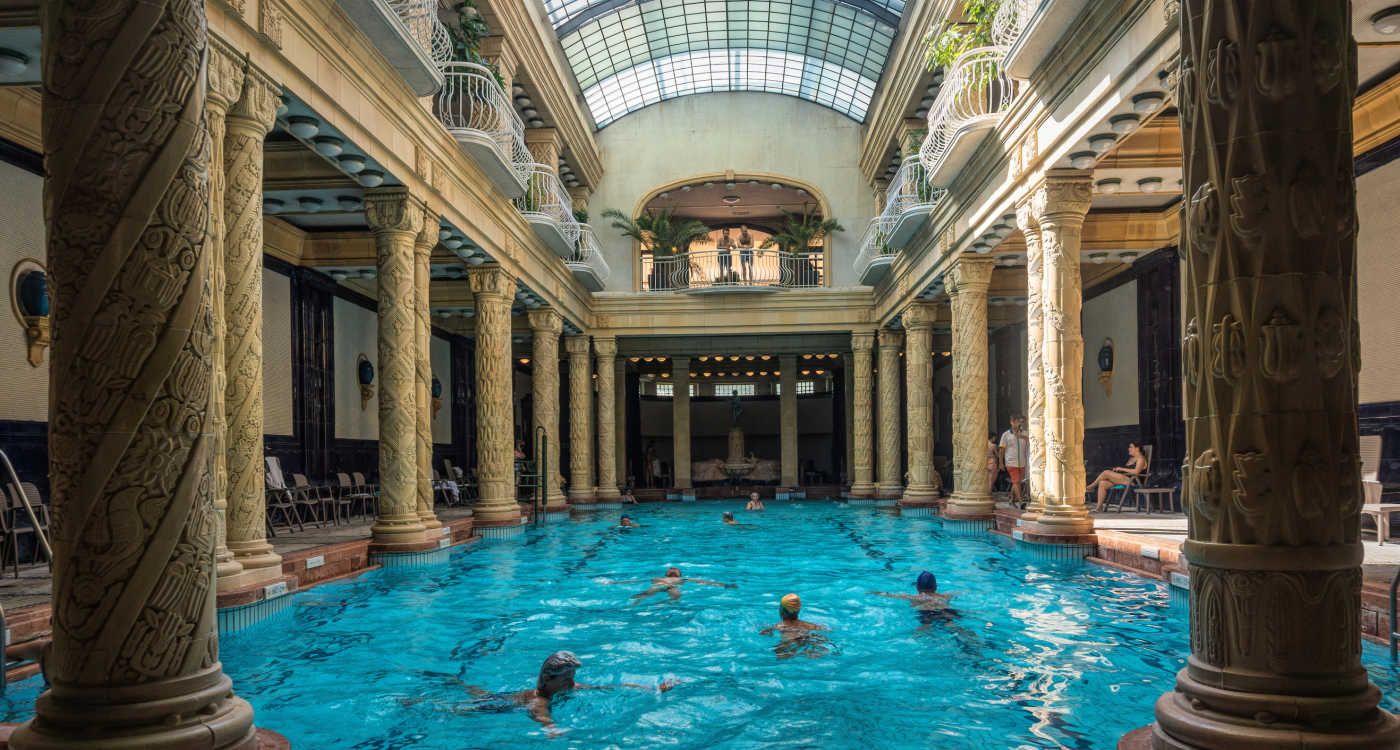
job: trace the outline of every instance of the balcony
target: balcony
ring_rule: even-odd
[[[994,129],[1014,103],[1018,88],[1015,82],[1001,72],[1000,63],[1005,51],[1002,47],[984,47],[970,50],[957,59],[946,73],[944,82],[928,115],[929,132],[919,153],[929,184],[945,188],[968,161],[986,135]]]
[[[609,267],[601,254],[598,242],[592,227],[586,224],[578,224],[579,232],[574,255],[566,260],[566,264],[578,280],[591,291],[596,292],[601,291],[605,286],[610,273]]]
[[[933,208],[941,198],[945,191],[931,187],[926,178],[926,172],[917,154],[905,158],[888,189],[883,215],[891,220],[884,242],[895,251],[906,247],[926,221]]]
[[[823,254],[814,248],[812,253],[796,254],[772,249],[734,250],[706,249],[659,258],[644,254],[642,265],[642,291],[647,292],[683,292],[693,294],[753,294],[771,293],[789,289],[822,287],[824,278]]]
[[[575,219],[572,208],[572,200],[555,172],[548,166],[532,162],[527,168],[525,193],[514,200],[516,208],[529,223],[538,237],[557,254],[567,261],[575,256],[581,226]]]
[[[854,264],[855,271],[860,284],[868,286],[875,286],[888,274],[891,264],[899,252],[889,244],[888,238],[898,220],[897,216],[883,214],[872,219],[861,241],[860,250]]]
[[[489,69],[479,64],[467,62],[449,62],[443,64],[442,72],[444,83],[435,100],[435,114],[464,151],[482,168],[488,178],[509,198],[516,199],[525,195],[527,176],[533,160],[524,141],[524,126],[507,96]]]
[[[1003,0],[993,22],[993,38],[996,45],[1006,49],[1001,68],[1009,77],[1022,80],[1027,80],[1046,59],[1053,48],[1087,4],[1089,0]]]
[[[439,66],[450,57],[451,42],[446,29],[437,17],[438,0],[338,0],[340,6],[402,77],[417,95],[425,96],[437,93],[445,81]]]

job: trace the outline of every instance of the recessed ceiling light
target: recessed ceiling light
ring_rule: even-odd
[[[1140,121],[1140,117],[1135,114],[1120,114],[1110,118],[1109,123],[1113,132],[1121,135],[1126,134],[1134,130]]]
[[[980,240],[972,244],[972,250],[976,253],[981,254],[985,254],[991,251],[992,248],[985,242]]]
[[[1097,159],[1097,155],[1093,152],[1077,152],[1070,155],[1071,165],[1077,169],[1089,169],[1095,166]]]
[[[364,157],[357,154],[342,154],[337,159],[338,163],[345,172],[353,175],[362,172],[366,167],[366,161]]]
[[[1132,97],[1133,108],[1136,113],[1143,114],[1147,114],[1155,111],[1165,102],[1165,94],[1157,91],[1148,91],[1136,95]]]
[[[16,76],[24,72],[30,64],[30,58],[22,53],[8,48],[0,48],[0,75],[9,76]]]
[[[305,116],[292,116],[287,119],[288,130],[295,136],[304,140],[314,137],[319,131],[319,121],[314,118]]]
[[[1108,253],[1104,252],[1093,252],[1088,255],[1091,262],[1095,264],[1101,264],[1106,262],[1108,258]]]
[[[778,183],[772,183],[769,187],[773,190],[778,190],[782,189],[782,185]]]
[[[343,151],[344,142],[339,138],[332,136],[318,136],[312,139],[313,146],[317,153],[327,157],[335,157],[341,154]]]
[[[1376,32],[1383,35],[1393,35],[1400,31],[1400,6],[1392,6],[1375,14],[1371,19],[1371,25]]]
[[[337,203],[341,210],[349,212],[357,211],[361,208],[362,204],[361,200],[357,196],[343,195],[337,197]]]
[[[1126,263],[1131,263],[1140,255],[1136,252],[1122,252],[1117,256],[1120,261]]]
[[[527,119],[537,118],[538,114],[538,110],[532,107],[526,107],[521,110],[521,115]]]
[[[280,213],[285,206],[285,202],[281,199],[264,197],[263,206],[264,213],[273,214]]]
[[[681,192],[687,193],[693,190],[693,186],[685,185],[680,188]]]
[[[737,185],[733,182],[726,182],[725,185],[726,189],[728,189],[733,190],[736,186]]]
[[[660,199],[666,199],[670,196],[668,191],[664,191],[658,195],[659,200]]]
[[[316,212],[320,210],[324,203],[322,199],[312,196],[303,196],[298,199],[298,204],[302,210],[309,212]]]
[[[517,96],[515,99],[517,106],[523,108],[532,107],[534,102],[527,96]]]
[[[740,196],[732,194],[727,194],[720,199],[725,205],[734,205],[740,202]]]
[[[1142,193],[1155,193],[1160,191],[1164,182],[1161,177],[1147,177],[1138,180],[1137,184]]]
[[[384,180],[384,174],[377,170],[366,169],[359,173],[356,179],[363,187],[377,187],[383,184]]]
[[[1104,153],[1111,149],[1117,141],[1117,136],[1110,134],[1098,134],[1089,137],[1088,142],[1091,149],[1097,153]]]
[[[531,127],[540,127],[544,126],[544,120],[537,118],[528,120]]]

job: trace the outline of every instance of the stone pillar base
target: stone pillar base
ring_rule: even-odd
[[[1029,536],[1034,536],[1039,539],[1048,539],[1047,543],[1078,543],[1073,541],[1067,542],[1058,542],[1053,539],[1093,537],[1094,526],[1092,518],[1029,516],[1023,514],[1017,527]]]
[[[853,497],[874,497],[876,493],[876,486],[872,483],[858,483],[852,485],[849,491],[849,495]]]
[[[244,556],[240,555],[237,559],[240,564],[237,572],[229,576],[218,575],[216,586],[219,595],[261,587],[279,578],[282,574],[281,557],[273,552],[270,545],[258,545],[265,546],[267,550]]]
[[[1385,711],[1373,709],[1365,713],[1365,720],[1329,722],[1328,717],[1358,713],[1362,706],[1375,706],[1379,699],[1379,690],[1371,683],[1355,695],[1301,699],[1297,696],[1244,693],[1209,687],[1188,677],[1188,668],[1178,673],[1178,689],[1159,697],[1155,709],[1158,721],[1151,726],[1151,747],[1161,750],[1194,750],[1198,748],[1223,747],[1241,750],[1272,750],[1276,748],[1316,748],[1329,750],[1400,747],[1400,719]],[[1270,716],[1269,722],[1211,711],[1208,703],[1193,700],[1180,690],[1183,682],[1190,683],[1192,692],[1208,701],[1214,697],[1239,710],[1251,709],[1255,717]],[[1242,705],[1237,698],[1246,694],[1249,706]],[[1300,713],[1309,723],[1297,723]],[[1169,725],[1171,734],[1163,729],[1163,722]]]
[[[372,545],[384,545],[388,546],[406,544],[411,545],[425,541],[425,529],[415,511],[412,515],[401,517],[393,517],[381,516],[371,528],[372,538]]]
[[[901,499],[904,495],[904,489],[903,485],[878,485],[873,496],[880,499]]]
[[[1117,750],[1151,750],[1152,746],[1152,724],[1132,731],[1122,737],[1117,744]]]
[[[940,497],[938,489],[931,486],[916,486],[912,485],[905,489],[900,499],[900,505],[918,506],[923,505],[938,504]]]
[[[945,510],[945,516],[956,519],[965,520],[992,520],[995,512],[995,503],[989,495],[969,495],[958,492],[954,492],[947,504]]]
[[[595,497],[599,501],[614,501],[620,498],[621,494],[618,488],[614,486],[598,486]]]
[[[426,531],[430,531],[443,528],[443,524],[436,516],[434,511],[430,510],[426,511],[419,511],[418,515],[420,522]]]
[[[588,489],[576,491],[570,490],[567,496],[569,504],[574,505],[595,503],[599,497],[596,488],[586,488]]]

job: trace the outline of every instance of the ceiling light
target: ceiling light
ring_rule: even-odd
[[[367,165],[364,157],[356,154],[342,154],[337,159],[338,163],[344,171],[352,175],[357,174],[363,171]]]
[[[1376,32],[1383,35],[1393,35],[1400,31],[1400,6],[1393,6],[1383,10],[1371,17],[1371,25]]]
[[[703,183],[703,187],[709,189],[714,187],[714,183],[712,182],[706,181],[708,182]]]
[[[802,375],[806,376],[811,374],[811,370],[806,369],[799,371]]]
[[[1148,91],[1136,95],[1132,97],[1132,103],[1134,112],[1141,114],[1148,114],[1157,110],[1165,101],[1165,94],[1158,91]]]
[[[757,180],[751,180],[753,179],[749,180],[747,184],[754,186],[759,184]]]
[[[697,358],[701,362],[705,362],[709,360],[708,356],[704,355],[702,355]]]
[[[693,186],[685,185],[680,188],[681,192],[687,193],[693,190]]]
[[[1136,181],[1141,192],[1148,193],[1155,193],[1160,191],[1164,182],[1161,177],[1147,177]]]
[[[521,110],[521,114],[525,119],[538,118],[538,110],[532,107],[526,107]]]
[[[1109,122],[1110,128],[1113,132],[1121,135],[1132,132],[1137,126],[1140,120],[1139,116],[1135,114],[1121,114],[1110,118]]]
[[[269,214],[276,214],[281,212],[285,206],[284,200],[265,197],[263,201],[263,212]]]
[[[315,118],[304,116],[292,116],[287,119],[288,130],[295,136],[301,139],[306,140],[315,136],[319,131],[319,122]]]
[[[1131,263],[1140,255],[1136,252],[1120,252],[1117,257],[1120,261],[1126,263]]]
[[[1102,194],[1110,195],[1120,193],[1122,180],[1116,177],[1114,178],[1106,178],[1098,181],[1095,186],[1098,191]]]
[[[740,196],[733,194],[729,194],[722,197],[721,200],[724,204],[729,205],[734,205],[740,202]]]
[[[725,188],[731,190],[735,189],[737,183],[731,182],[725,182]]]
[[[8,48],[0,48],[0,75],[12,77],[23,73],[28,67],[30,63],[30,58],[22,53]]]
[[[515,101],[518,107],[523,108],[528,108],[533,106],[532,100],[527,96],[522,95],[515,97]]]
[[[442,241],[444,246],[451,250],[457,250],[465,243],[459,238],[454,236]]]
[[[518,85],[512,85],[512,94],[517,97],[526,95],[526,91],[522,86]]]
[[[529,127],[543,127],[545,123],[542,119],[537,117],[528,121]]]
[[[979,240],[979,241],[972,244],[972,249],[975,253],[982,254],[988,253],[993,248],[985,242]]]
[[[1088,142],[1091,149],[1097,153],[1104,153],[1113,147],[1117,140],[1117,136],[1110,134],[1099,134],[1089,137]]]
[[[466,259],[465,261],[468,265],[473,266],[478,266],[485,262],[486,258],[483,256],[473,256]]]
[[[921,107],[915,110],[914,115],[919,118],[923,118],[926,117],[929,110],[925,107]]]
[[[336,198],[337,203],[341,210],[349,212],[357,211],[361,208],[362,204],[361,200],[357,196],[343,195]]]
[[[344,142],[339,138],[332,136],[318,136],[312,139],[313,147],[317,153],[327,157],[335,157],[339,155],[343,152]]]
[[[298,204],[301,209],[308,212],[316,212],[320,210],[325,202],[321,199],[313,196],[303,196],[298,199]]]
[[[1093,252],[1088,255],[1091,262],[1095,264],[1102,264],[1106,262],[1108,258],[1108,253],[1104,252]]]
[[[356,179],[362,186],[370,188],[377,187],[384,183],[384,175],[382,171],[367,169],[359,173]]]
[[[640,357],[631,357],[630,356],[629,361],[633,363],[636,363],[640,361]]]
[[[1071,165],[1076,169],[1090,169],[1095,166],[1097,159],[1097,155],[1093,152],[1077,152],[1070,155]]]
[[[746,371],[745,374],[746,376],[751,377],[755,375],[755,371]]]
[[[777,183],[772,183],[769,187],[773,190],[780,190],[783,186]]]
[[[278,105],[275,111],[275,116],[278,118],[282,118],[286,116],[289,111],[289,101],[286,95],[279,95]]]

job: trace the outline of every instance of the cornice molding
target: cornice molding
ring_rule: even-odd
[[[1378,148],[1400,136],[1400,74],[1396,74],[1357,97],[1353,110],[1354,146],[1354,155],[1359,156]]]
[[[593,299],[595,327],[619,336],[658,335],[705,335],[814,333],[872,327],[871,316],[872,292],[864,286],[826,289],[795,290],[763,296],[761,315],[754,315],[754,304],[737,303],[733,295],[700,295],[609,292],[595,295]]]

